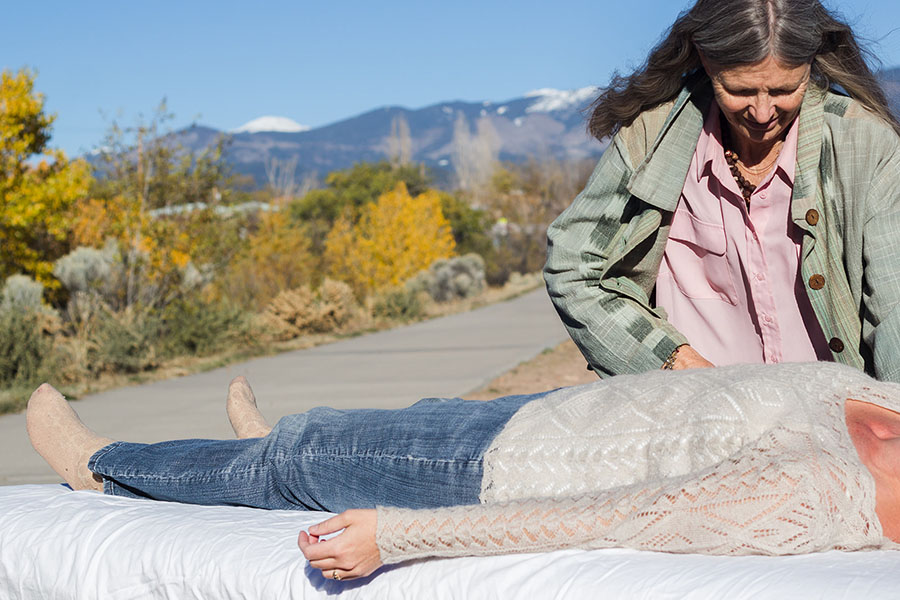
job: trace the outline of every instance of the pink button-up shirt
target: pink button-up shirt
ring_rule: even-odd
[[[719,107],[713,103],[704,125],[673,220],[657,280],[656,303],[666,309],[670,321],[699,353],[715,365],[833,360],[827,342],[816,319],[799,276],[799,261],[802,232],[789,218],[798,140],[797,121],[791,126],[776,165],[751,195],[749,211],[725,160],[721,137]]]

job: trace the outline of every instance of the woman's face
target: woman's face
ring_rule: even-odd
[[[757,63],[732,67],[723,67],[707,60],[701,55],[703,65],[711,80],[716,100],[730,127],[732,136],[739,138],[741,142],[753,144],[768,145],[783,137],[799,111],[810,77],[810,64],[797,67],[786,66],[771,56]]]

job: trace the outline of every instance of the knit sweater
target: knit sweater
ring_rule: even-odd
[[[875,482],[859,459],[845,424],[844,403],[849,397],[900,412],[900,385],[877,381],[852,368],[829,363],[772,366],[756,365],[620,376],[588,385],[562,389],[522,406],[493,441],[485,455],[481,504],[426,510],[378,507],[377,542],[384,564],[423,557],[502,554],[562,549],[619,547],[680,553],[785,555],[833,549],[850,550],[895,547],[883,534],[875,512]]]

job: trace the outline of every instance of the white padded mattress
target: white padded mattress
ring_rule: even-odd
[[[678,598],[701,599],[849,598],[884,599],[900,597],[900,552],[828,553],[788,557],[719,557],[667,554],[621,550],[578,551],[422,561],[386,568],[367,580],[343,583],[327,580],[307,567],[295,541],[299,530],[325,518],[325,513],[256,510],[244,508],[194,506],[111,497],[89,492],[72,492],[60,485],[0,486],[0,599],[23,599],[261,599],[339,598],[346,599],[436,599],[557,598],[570,600],[604,598],[641,599]]]

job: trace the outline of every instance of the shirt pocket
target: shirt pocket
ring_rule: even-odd
[[[736,289],[726,253],[727,241],[723,222],[713,223],[703,221],[686,210],[677,210],[673,218],[665,251],[665,257],[674,282],[682,294],[690,298],[703,299],[718,299],[733,305],[737,303]]]

